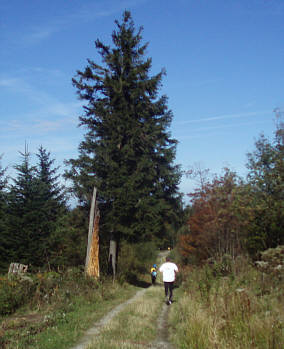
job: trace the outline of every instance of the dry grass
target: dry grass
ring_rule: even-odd
[[[207,270],[201,269],[193,271],[189,277],[188,282],[180,293],[179,301],[170,315],[170,323],[173,329],[172,337],[178,348],[207,349],[211,348],[222,349],[249,349],[253,348],[262,349],[282,349],[284,341],[284,311],[283,280],[274,280],[268,277],[264,281],[262,276],[253,268],[247,265],[241,272],[223,277],[216,277]]]

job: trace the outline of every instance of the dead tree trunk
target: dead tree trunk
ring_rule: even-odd
[[[109,269],[111,270],[113,277],[114,280],[116,276],[116,272],[117,256],[117,243],[115,240],[111,239],[110,241],[109,250]]]
[[[85,273],[91,277],[98,278],[100,273],[99,272],[99,223],[100,215],[96,199],[97,189],[94,187],[90,213],[89,223],[88,240],[87,253],[86,258],[85,269]]]

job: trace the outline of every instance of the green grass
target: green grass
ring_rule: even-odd
[[[70,294],[66,297],[66,289],[58,291],[57,299],[52,301],[48,304],[40,304],[39,310],[35,307],[29,310],[27,306],[11,316],[2,317],[2,321],[0,333],[0,347],[7,349],[22,349],[26,348],[41,349],[68,348],[77,342],[86,330],[95,322],[115,306],[126,300],[137,292],[138,288],[128,284],[120,285],[118,283],[106,282],[99,288],[86,288],[83,293],[84,285],[80,287],[74,295],[70,290]],[[75,280],[69,286],[75,287]]]
[[[6,291],[7,285],[12,298],[24,291],[25,297],[17,298],[16,311],[11,313],[12,308],[4,315],[0,316],[0,347],[4,349],[52,349],[56,348],[67,349],[77,344],[88,329],[116,306],[131,298],[136,292],[150,283],[150,273],[140,275],[138,282],[140,287],[132,285],[118,278],[119,282],[114,283],[109,279],[97,281],[86,278],[81,270],[74,268],[63,274],[54,273],[40,273],[36,275],[30,275],[34,283],[27,282],[25,285],[15,279],[11,282],[5,275],[0,280],[0,292],[3,296],[0,300],[0,309],[5,313],[7,296]],[[145,295],[131,304],[115,318],[111,323],[113,336],[109,338],[108,327],[102,331],[99,345],[103,348],[107,345],[111,348],[134,348],[144,343],[150,343],[156,336],[156,321],[163,303],[163,289],[160,285],[146,290]],[[107,339],[109,344],[104,344]]]

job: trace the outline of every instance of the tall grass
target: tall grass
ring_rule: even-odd
[[[216,267],[208,266],[201,268],[194,268],[188,275],[187,281],[183,285],[178,304],[170,315],[170,323],[173,329],[172,336],[178,348],[206,349],[211,348],[226,349],[233,348],[282,349],[284,345],[284,307],[283,280],[271,275],[264,275],[250,265],[248,260],[240,259],[232,264],[232,268],[222,275]]]

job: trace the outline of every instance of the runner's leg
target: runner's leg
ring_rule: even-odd
[[[170,282],[168,288],[169,286],[169,300],[172,301],[173,292],[173,288],[174,284],[173,282]]]
[[[169,284],[168,282],[164,282],[165,294],[166,298],[168,296]]]

